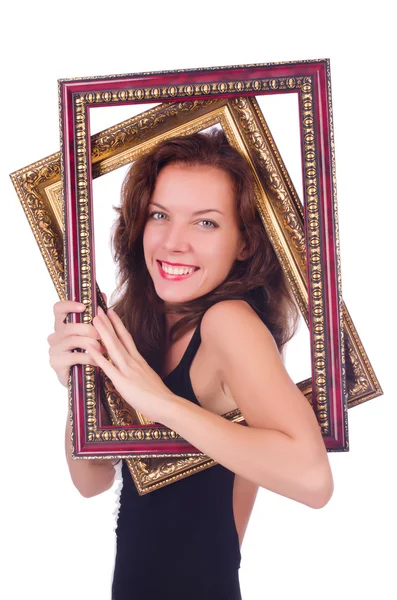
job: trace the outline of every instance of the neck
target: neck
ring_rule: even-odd
[[[180,315],[176,314],[172,314],[168,312],[167,313],[167,309],[165,309],[165,320],[167,340],[167,344],[168,346],[169,337],[169,333],[171,329],[172,326],[180,319]]]

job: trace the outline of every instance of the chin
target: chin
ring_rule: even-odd
[[[191,294],[177,295],[178,296],[171,294],[161,294],[163,295],[158,294],[159,298],[169,305],[176,304],[182,304],[198,298],[200,296],[195,296]]]

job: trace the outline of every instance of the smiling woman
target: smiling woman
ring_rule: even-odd
[[[117,531],[117,549],[112,592],[113,600],[147,597],[153,600],[161,595],[178,600],[237,600],[241,598],[239,575],[242,543],[259,486],[315,508],[325,506],[332,494],[332,477],[324,443],[313,411],[284,369],[281,352],[295,331],[297,311],[283,273],[258,214],[253,180],[247,162],[227,141],[222,130],[166,140],[133,164],[123,184],[121,204],[114,232],[114,255],[118,270],[117,298],[106,314],[99,309],[92,326],[63,324],[61,317],[78,303],[57,303],[56,334],[52,341],[55,369],[82,361],[102,368],[126,402],[152,420],[171,428],[218,464],[140,497],[124,462]],[[112,464],[76,464],[68,460],[73,480],[84,496],[92,496],[108,489],[114,478]],[[239,407],[249,427],[227,421],[221,415]],[[105,358],[95,338],[102,340],[110,359]],[[76,346],[83,347],[87,353],[71,353]]]

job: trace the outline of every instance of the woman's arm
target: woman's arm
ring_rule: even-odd
[[[97,366],[89,351],[92,346],[100,348],[99,337],[98,333],[92,325],[80,323],[66,323],[66,316],[72,312],[81,313],[86,309],[85,305],[74,301],[62,300],[54,304],[54,332],[48,336],[50,363],[62,385],[68,388],[68,381],[71,376],[70,371],[71,366],[75,364],[89,364]],[[65,438],[65,449],[67,462],[73,483],[84,497],[92,497],[109,489],[113,484],[115,473],[114,465],[117,461],[106,460],[102,461],[97,459],[73,460],[71,448],[71,424],[68,416],[66,427]],[[82,348],[86,352],[72,352],[76,348]]]
[[[112,487],[114,481],[115,471],[114,465],[118,462],[110,459],[101,460],[97,459],[75,460],[72,457],[71,444],[71,426],[69,416],[67,419],[65,434],[65,450],[67,462],[72,480],[75,486],[82,495],[87,498],[92,497],[106,491]]]
[[[204,453],[223,466],[265,488],[314,508],[321,508],[329,501],[333,492],[333,480],[326,449],[316,417],[308,402],[287,374],[275,343],[269,331],[249,305],[243,301],[233,300],[214,304],[204,315],[201,325],[201,342],[211,348],[211,353],[218,362],[218,371],[223,382],[228,386],[249,427],[241,426],[174,395],[172,404],[168,406],[163,422]]]

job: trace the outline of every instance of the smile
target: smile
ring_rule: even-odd
[[[199,268],[194,269],[192,272],[185,274],[175,274],[166,272],[162,267],[162,266],[160,261],[156,261],[158,265],[159,271],[162,277],[167,280],[176,281],[183,280],[188,278],[192,276],[195,272],[199,270]]]

